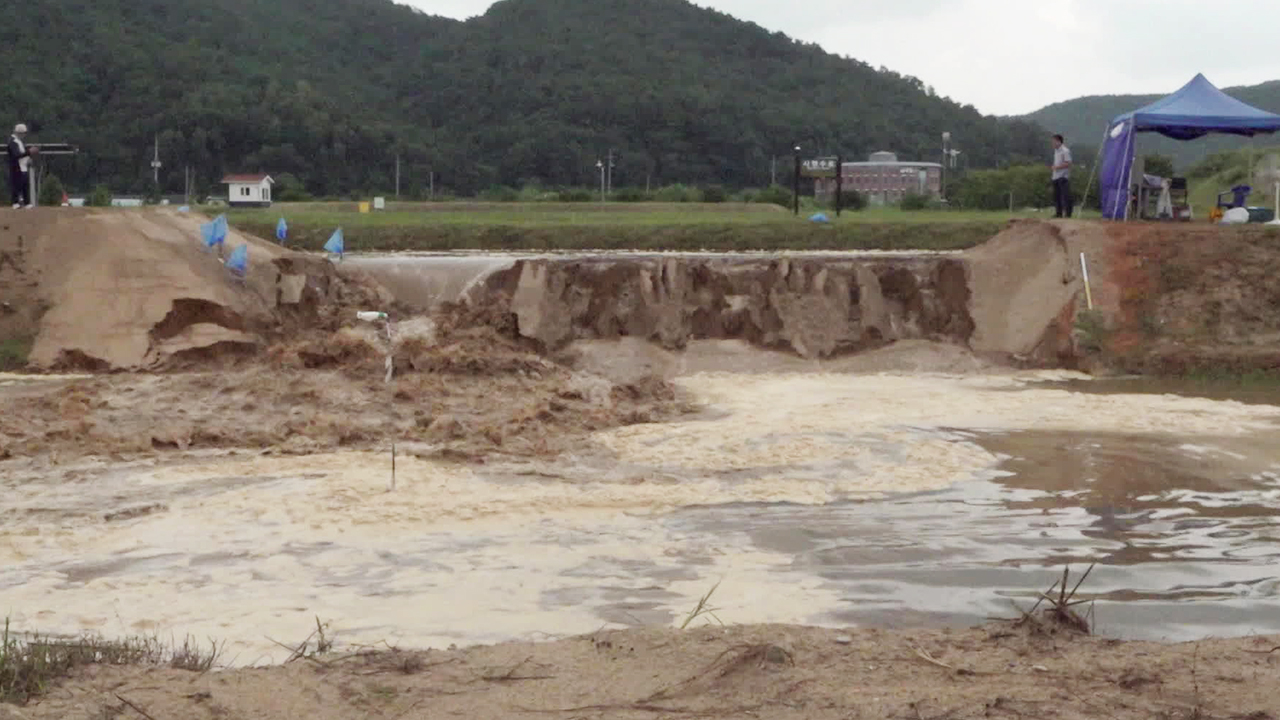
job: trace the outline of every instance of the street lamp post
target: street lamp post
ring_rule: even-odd
[[[794,146],[794,163],[793,186],[793,211],[794,215],[798,216],[799,208],[799,188],[801,169],[801,159],[800,154],[801,148],[798,144]]]
[[[947,165],[949,160],[951,133],[944,131],[942,134],[943,147],[941,179],[940,189],[942,202],[946,202],[946,193]]]
[[[601,201],[602,203],[606,201],[605,179],[605,174],[606,170],[605,165],[602,160],[597,160],[596,165],[600,172],[600,183]]]

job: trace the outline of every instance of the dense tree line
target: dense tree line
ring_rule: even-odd
[[[937,96],[922,81],[839,56],[681,0],[501,0],[482,17],[458,23],[383,0],[31,0],[0,28],[0,58],[9,72],[0,94],[8,119],[33,125],[32,141],[71,141],[83,149],[76,158],[48,158],[49,166],[71,190],[85,192],[101,183],[117,193],[152,193],[149,163],[157,140],[163,165],[159,191],[182,193],[185,167],[192,168],[198,193],[209,193],[225,172],[265,171],[285,176],[288,194],[330,196],[391,192],[399,155],[404,194],[422,197],[433,178],[437,190],[471,195],[496,185],[597,186],[596,161],[614,151],[613,186],[642,187],[681,183],[739,188],[769,186],[776,156],[778,181],[787,182],[793,143],[806,155],[843,153],[852,159],[885,148],[908,158],[939,158],[941,131],[950,131],[974,168],[1042,160],[1045,131],[1031,122],[984,117],[974,109]]]

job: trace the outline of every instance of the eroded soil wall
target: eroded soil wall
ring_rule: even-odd
[[[604,339],[624,336],[644,338],[671,349],[682,348],[690,339],[739,338],[763,347],[790,350],[809,359],[873,348],[895,340],[924,338],[966,344],[974,331],[965,265],[956,258],[940,256],[925,258],[861,259],[840,258],[644,257],[521,260],[490,275],[471,289],[467,300],[474,305],[497,305],[514,315],[518,332],[552,350],[579,339]]]

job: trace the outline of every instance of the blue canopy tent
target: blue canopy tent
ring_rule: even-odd
[[[1111,122],[1100,155],[1099,178],[1103,216],[1109,219],[1128,219],[1130,176],[1135,155],[1135,133],[1154,132],[1178,140],[1192,140],[1211,133],[1231,134],[1249,136],[1280,131],[1280,116],[1258,109],[1225,94],[1206,79],[1203,74],[1199,74],[1178,91],[1147,106],[1119,116]]]

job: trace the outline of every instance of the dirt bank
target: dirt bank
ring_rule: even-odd
[[[30,360],[34,368],[155,369],[192,357],[256,352],[307,329],[337,330],[356,308],[390,308],[398,300],[422,313],[448,295],[464,298],[480,320],[534,341],[546,353],[578,341],[630,337],[679,351],[691,341],[737,339],[811,360],[855,354],[901,341],[925,340],[953,344],[996,363],[1064,367],[1114,367],[1125,371],[1176,372],[1209,368],[1273,369],[1280,365],[1280,300],[1270,280],[1280,268],[1280,257],[1270,228],[1166,224],[1114,224],[1085,221],[1014,221],[990,241],[965,253],[905,255],[648,255],[443,259],[427,273],[414,269],[438,259],[415,257],[370,264],[368,272],[387,279],[391,292],[363,272],[232,232],[226,246],[250,246],[249,277],[236,281],[199,241],[199,217],[167,211],[102,211],[47,209],[11,216],[0,227],[0,340],[31,345]],[[1087,314],[1080,254],[1089,261],[1095,312]]]
[[[927,340],[963,346],[985,360],[1003,364],[1167,373],[1218,368],[1230,371],[1280,368],[1280,296],[1270,278],[1280,271],[1280,249],[1270,228],[1167,224],[1125,224],[1084,221],[1016,221],[983,245],[956,255],[879,256],[871,255],[710,256],[706,255],[524,258],[474,269],[464,296],[468,302],[514,320],[518,333],[552,349],[585,339],[640,338],[676,350],[697,339],[734,339],[816,360],[858,353],[900,341]],[[1093,311],[1089,311],[1080,256],[1088,262]]]
[[[155,368],[183,355],[258,351],[269,341],[300,327],[323,327],[336,309],[385,304],[390,299],[369,280],[339,274],[332,264],[318,256],[293,253],[258,238],[230,232],[223,253],[206,251],[200,239],[200,224],[208,218],[170,211],[101,211],[55,208],[8,215],[0,225],[0,337],[31,344],[29,362],[35,369],[82,368],[97,370]],[[244,279],[231,276],[221,258],[240,245],[248,245],[248,270]]]
[[[761,347],[791,351],[805,358],[829,357],[874,348],[901,339],[929,339],[965,343],[973,330],[964,266],[945,256],[907,257],[880,260],[839,257],[742,258],[633,256],[624,258],[522,259],[495,271],[472,286],[466,301],[513,315],[519,334],[553,350],[576,340],[634,337],[650,340],[666,348],[680,349],[693,339],[743,339]]]
[[[1104,255],[1112,270],[1105,278],[1115,300],[1105,305],[1102,326],[1093,330],[1093,339],[1103,360],[1126,371],[1164,374],[1269,371],[1280,370],[1280,287],[1274,280],[1280,272],[1280,235],[1273,228],[1256,226],[1216,227],[1155,224],[1133,224],[1110,228],[1112,241]]]
[[[200,674],[179,670],[94,667],[21,713],[32,720],[122,716],[141,711],[154,718],[241,718],[248,720],[294,717],[340,720],[373,717],[455,718],[651,718],[674,717],[835,719],[862,718],[1011,718],[1114,719],[1274,718],[1280,711],[1274,688],[1280,681],[1280,652],[1267,653],[1280,639],[1258,637],[1174,645],[1116,641],[1066,634],[1036,634],[1002,624],[962,631],[830,630],[791,626],[704,627],[685,631],[670,629],[602,630],[594,634],[544,643],[515,643],[458,650],[419,652],[377,650],[293,662],[284,666]]]
[[[636,338],[678,351],[694,340],[738,340],[815,360],[860,353],[901,341],[925,340],[956,345],[1003,363],[1074,366],[1078,349],[1072,331],[1076,307],[1085,304],[1078,254],[1096,253],[1110,242],[1104,225],[1061,225],[1030,221],[1013,223],[983,246],[961,254],[838,254],[718,255],[708,254],[442,258],[374,258],[362,265],[404,301],[424,309],[441,299],[460,299],[493,315],[513,318],[517,333],[551,350],[585,340]],[[1094,272],[1106,275],[1101,257]]]

